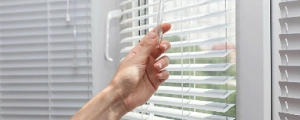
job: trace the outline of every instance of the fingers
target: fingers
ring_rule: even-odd
[[[166,70],[162,70],[169,65],[170,61],[169,57],[165,56],[162,57],[162,58],[157,61],[154,65],[154,69],[155,69],[159,72],[155,75],[158,80],[159,84],[163,83],[167,78],[168,80],[169,74],[170,73]]]
[[[151,54],[152,57],[154,58],[158,58],[160,56],[169,49],[171,48],[171,45],[168,41],[164,40],[160,43],[160,46],[157,50],[157,48],[154,50],[153,51]]]
[[[164,56],[158,60],[154,65],[154,68],[158,71],[160,71],[169,65],[170,61],[169,57],[165,56]]]
[[[170,75],[168,71],[164,70],[162,71],[157,74],[156,75],[156,76],[159,80],[159,84],[163,83],[164,81],[168,79],[169,75]]]
[[[161,43],[159,48],[162,54],[163,53],[167,51],[167,50],[171,48],[171,44],[167,41],[165,40],[164,39]],[[159,54],[159,56],[160,56],[160,55]]]
[[[153,32],[149,32],[142,40],[132,51],[136,51],[139,56],[143,58],[147,58],[153,51],[155,48],[157,39],[157,35]]]

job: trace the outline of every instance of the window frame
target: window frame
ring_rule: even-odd
[[[271,58],[271,0],[237,0],[236,9],[237,7],[237,29],[236,33],[237,39],[237,92],[237,119],[250,120],[271,120],[272,116],[271,93],[272,93],[271,88],[271,69],[272,71],[271,63],[272,59]]]

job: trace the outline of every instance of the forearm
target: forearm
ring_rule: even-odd
[[[114,120],[118,120],[124,115],[128,112],[128,111],[124,105],[123,100],[123,98],[119,95],[119,91],[112,86],[110,85],[101,92],[94,97],[71,118],[71,120]]]

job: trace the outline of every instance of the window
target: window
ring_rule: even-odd
[[[27,120],[68,119],[84,105],[92,96],[91,41],[91,25],[90,0],[0,0],[0,105],[0,112],[1,120]],[[66,18],[66,14],[70,14],[70,21]]]
[[[168,68],[172,74],[170,78],[150,100],[149,102],[124,116],[124,119],[224,119],[279,120],[292,120],[299,119],[299,74],[298,59],[299,33],[299,1],[294,0],[269,0],[168,0],[165,3],[165,15],[164,22],[171,22],[173,26],[172,30],[164,37],[172,43],[173,48],[166,53],[172,60],[172,64]],[[0,0],[0,115],[3,120],[29,119],[33,120],[52,119],[68,119],[99,90],[107,85],[113,75],[113,71],[123,56],[150,30],[156,26],[158,0],[61,0]],[[110,53],[115,62],[104,61],[104,48],[106,11],[122,8],[121,21],[114,21],[111,31],[117,32],[122,31],[119,35],[112,36]],[[236,69],[237,67],[237,85],[235,83]],[[115,52],[122,47],[121,54]],[[66,18],[70,13],[70,23]],[[91,40],[93,41],[93,54],[92,49]],[[238,31],[235,36],[235,27]],[[272,11],[269,9],[272,4]],[[237,93],[234,92],[237,86]]]
[[[166,54],[171,58],[171,63],[167,68],[171,74],[170,78],[164,83],[145,105],[141,106],[124,116],[124,119],[215,119],[234,119],[235,117],[235,35],[235,1],[231,0],[170,0],[165,1],[164,22],[168,22],[173,25],[171,30],[163,38],[171,42],[172,48]],[[121,42],[123,49],[119,52],[124,56],[131,50],[146,33],[156,26],[156,19],[158,8],[158,0],[128,0],[121,3],[122,13],[122,18],[120,22],[121,30]]]

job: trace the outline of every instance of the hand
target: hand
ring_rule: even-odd
[[[160,55],[166,51],[171,47],[169,41],[162,41],[159,48],[156,48],[158,36],[155,34],[155,28],[145,36],[140,43],[131,50],[121,63],[113,79],[109,85],[103,90],[95,96],[74,115],[70,120],[117,120],[119,119],[128,112],[141,105],[145,103],[154,93],[158,89],[159,85],[165,81],[169,76],[169,72],[163,69],[168,65],[170,61],[168,57],[165,56],[157,60]],[[171,24],[164,24],[159,27],[162,27],[164,33],[171,29]]]
[[[128,54],[121,63],[113,79],[110,84],[116,90],[117,90],[124,104],[125,108],[127,108],[128,112],[141,105],[148,101],[149,99],[155,92],[158,88],[160,84],[164,82],[169,76],[169,72],[163,69],[168,65],[170,61],[168,57],[164,56],[158,60],[157,60],[159,56],[166,51],[171,47],[170,43],[167,41],[161,41],[159,48],[156,48],[158,36],[154,33],[156,29],[154,29],[146,35],[137,46],[134,47]],[[171,29],[171,25],[167,23],[161,25],[164,34],[166,32]]]

